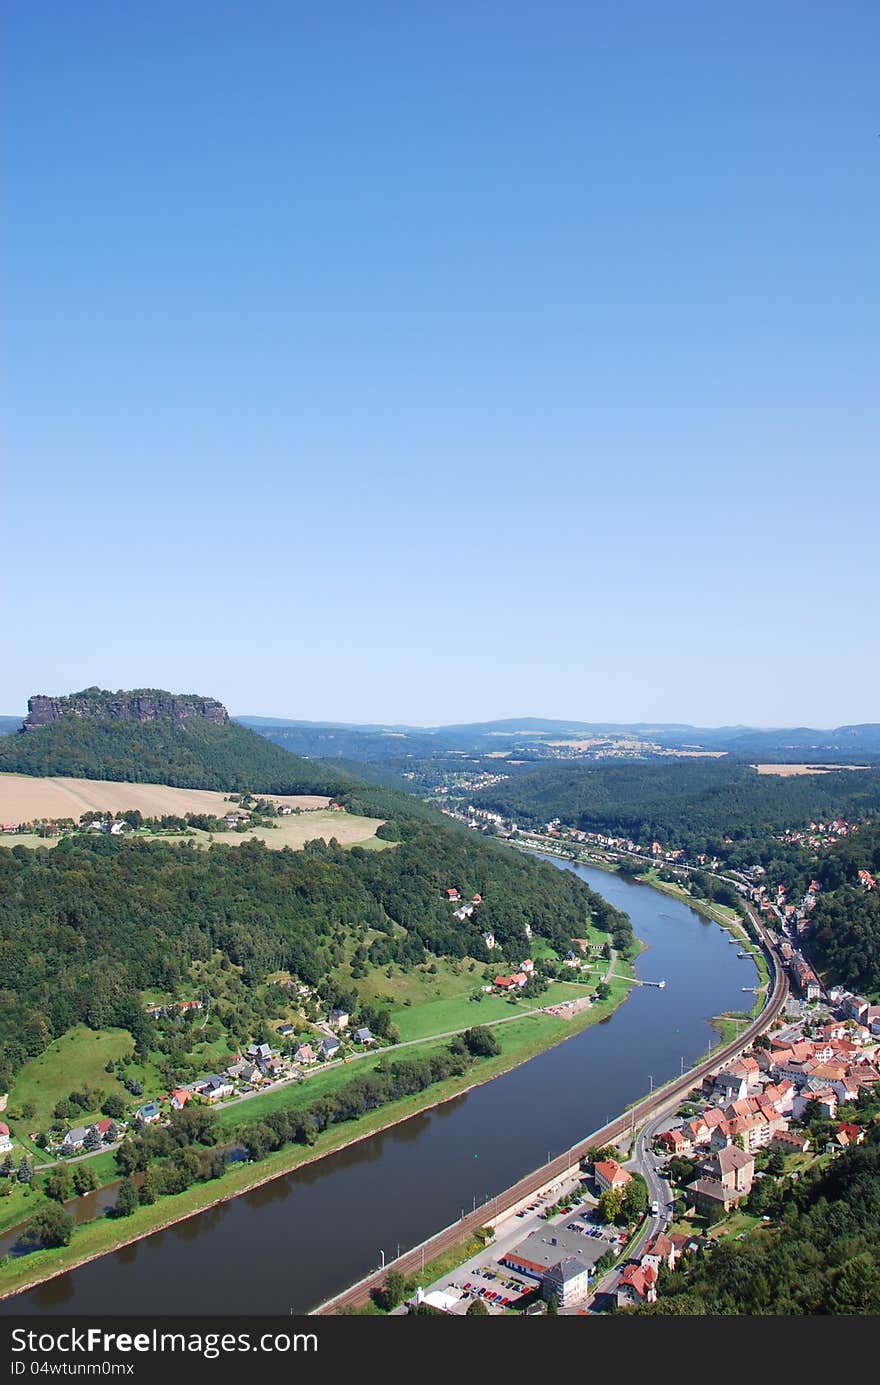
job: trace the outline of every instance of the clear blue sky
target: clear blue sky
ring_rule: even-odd
[[[6,454],[3,499],[4,652],[0,712],[19,712],[30,692],[151,685],[216,694],[236,713],[426,723],[519,715],[824,725],[880,718],[878,282],[880,8],[875,0],[595,3],[584,0],[154,0],[133,6],[112,0],[4,0]]]

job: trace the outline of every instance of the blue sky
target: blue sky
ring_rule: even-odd
[[[31,692],[148,685],[213,693],[235,711],[306,718],[434,723],[513,715],[824,725],[880,718],[878,630],[878,212],[880,205],[879,7],[872,3],[563,3],[558,0],[264,1],[152,0],[146,5],[5,0],[5,318],[4,649],[0,712],[18,712]]]

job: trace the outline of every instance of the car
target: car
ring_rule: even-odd
[[[651,1208],[651,1213],[655,1216],[659,1214],[659,1201],[655,1199],[652,1201]]]

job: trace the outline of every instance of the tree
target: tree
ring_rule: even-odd
[[[125,1217],[131,1215],[139,1204],[139,1198],[137,1188],[130,1178],[126,1178],[121,1182],[114,1209],[114,1216],[119,1217]]]
[[[63,1246],[69,1244],[74,1227],[74,1219],[68,1211],[56,1203],[51,1202],[40,1208],[28,1224],[23,1239],[28,1243],[36,1246],[51,1247]]]
[[[546,1302],[546,1313],[549,1315],[558,1315],[558,1303],[555,1292],[551,1292]]]
[[[635,1174],[625,1188],[622,1206],[622,1215],[628,1223],[636,1220],[646,1212],[648,1205],[648,1189],[644,1180],[640,1175]]]
[[[463,1036],[465,1045],[469,1053],[473,1056],[494,1056],[500,1052],[500,1047],[491,1030],[484,1026],[476,1026],[467,1030]]]
[[[391,1270],[387,1275],[383,1285],[376,1293],[376,1299],[378,1306],[387,1312],[391,1312],[395,1308],[403,1301],[406,1291],[406,1282],[403,1274],[395,1270]]]
[[[123,1118],[125,1114],[126,1108],[125,1103],[121,1096],[115,1093],[111,1093],[105,1099],[101,1108],[103,1114],[116,1120]]]
[[[81,1162],[74,1167],[72,1179],[74,1191],[79,1197],[97,1189],[97,1180],[89,1162]]]
[[[59,1203],[63,1203],[71,1197],[73,1189],[73,1181],[70,1169],[67,1165],[60,1165],[51,1171],[45,1180],[44,1189],[48,1197]]]
[[[607,1223],[616,1224],[621,1215],[624,1195],[622,1189],[610,1188],[602,1193],[599,1199],[598,1208],[602,1220]]]
[[[155,1203],[158,1193],[157,1182],[154,1173],[150,1170],[146,1170],[138,1192],[138,1198],[140,1205],[150,1205]]]
[[[485,1304],[481,1299],[477,1298],[468,1307],[466,1315],[471,1316],[489,1316],[489,1311]]]
[[[608,998],[610,991],[610,986],[603,980],[597,984],[595,991],[595,996],[598,1001],[603,1001]]]

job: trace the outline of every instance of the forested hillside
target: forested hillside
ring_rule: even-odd
[[[750,767],[726,762],[699,760],[664,764],[638,763],[596,766],[554,765],[524,772],[476,795],[475,803],[511,817],[520,824],[537,826],[556,816],[584,831],[601,831],[645,841],[657,838],[667,846],[695,850],[720,850],[725,838],[737,840],[760,837],[786,826],[836,816],[853,819],[880,811],[880,769],[784,777],[760,775]]]
[[[233,722],[217,724],[192,717],[180,726],[168,718],[146,722],[65,716],[53,722],[0,738],[0,772],[76,777],[167,784],[172,786],[232,791],[335,794],[349,780],[347,775],[292,755],[253,732]]]
[[[353,940],[366,948],[367,964],[412,966],[430,954],[490,959],[480,935],[487,928],[514,953],[527,950],[526,924],[564,949],[579,935],[590,912],[624,950],[633,942],[629,922],[572,875],[443,823],[400,817],[381,830],[401,840],[391,851],[371,852],[312,842],[301,852],[267,850],[258,842],[201,851],[186,846],[106,837],[65,839],[52,850],[16,847],[0,852],[0,1088],[6,1089],[19,1066],[79,1020],[99,1029],[114,1024],[130,1029],[148,1048],[147,1021],[137,992],[149,987],[171,990],[185,979],[190,964],[217,949],[242,969],[246,985],[263,983],[268,972],[286,968],[307,984],[319,987]],[[454,885],[466,899],[479,892],[485,901],[469,919],[458,920],[441,892]]]
[[[784,1180],[770,1209],[777,1226],[751,1232],[743,1242],[728,1241],[697,1260],[687,1272],[663,1273],[658,1302],[638,1312],[653,1315],[686,1314],[757,1314],[761,1315],[880,1314],[880,1131],[874,1125],[864,1146],[852,1146],[821,1173],[808,1175],[796,1183]]]
[[[807,943],[811,959],[829,982],[838,982],[857,989],[872,992],[880,992],[880,884],[869,889],[859,878],[860,869],[880,881],[880,823],[862,826],[858,832],[836,844],[820,862],[815,871],[822,888],[811,919]]]

